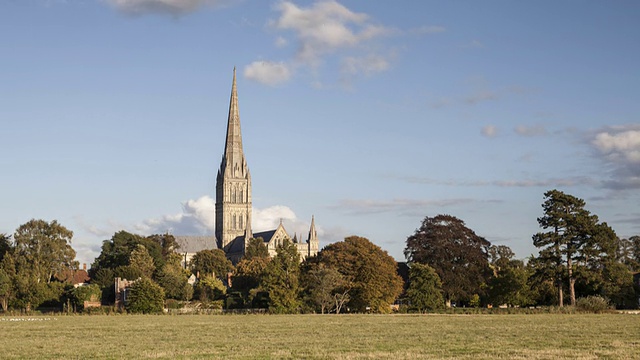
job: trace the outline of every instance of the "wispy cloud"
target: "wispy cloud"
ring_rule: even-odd
[[[605,187],[615,190],[640,189],[640,124],[609,126],[587,134],[587,142],[592,148],[596,157],[606,164],[610,170],[610,178],[603,183]]]
[[[217,6],[224,5],[234,2],[231,0],[106,0],[106,2],[119,11],[126,14],[133,15],[160,14],[178,16],[193,12],[206,6]]]
[[[540,136],[544,136],[549,134],[549,133],[545,127],[541,125],[528,126],[522,125],[518,125],[514,130],[516,134],[527,137]]]
[[[355,11],[334,0],[313,1],[309,6],[302,6],[290,1],[278,1],[273,8],[278,15],[268,22],[268,28],[278,34],[274,42],[276,48],[294,46],[296,51],[294,56],[280,64],[292,72],[295,68],[296,73],[307,71],[312,74],[312,84],[319,88],[325,87],[319,78],[323,64],[328,61],[339,63],[341,67],[340,80],[343,84],[350,85],[353,78],[360,76],[370,76],[390,69],[396,56],[396,51],[381,40],[393,36],[400,36],[408,34],[433,34],[445,31],[444,27],[431,25],[409,30],[401,30],[380,24],[368,14]],[[255,76],[250,79],[264,83],[261,77]],[[281,77],[283,83],[290,78]]]
[[[484,90],[479,90],[473,93],[465,98],[464,101],[468,104],[474,105],[480,102],[491,100],[497,100],[498,98],[498,94],[493,91],[486,89],[482,89]]]
[[[478,202],[487,202],[486,200],[481,200],[466,198],[459,198],[455,199],[429,200],[403,199],[380,200],[360,199],[345,199],[330,207],[337,210],[344,211],[351,214],[357,215],[390,212],[413,216],[423,214],[425,209],[435,207],[439,208],[471,203]],[[489,202],[499,202],[496,200],[491,200]]]
[[[244,75],[247,79],[256,81],[269,86],[275,86],[288,81],[292,74],[292,71],[288,65],[282,62],[256,61],[244,67]]]
[[[464,187],[483,187],[487,186],[504,187],[540,187],[544,188],[553,187],[562,187],[586,185],[594,185],[599,183],[591,178],[585,177],[558,178],[535,180],[528,179],[524,180],[499,180],[485,181],[481,180],[473,181],[446,180],[418,177],[404,177],[403,180],[412,183],[447,186]]]

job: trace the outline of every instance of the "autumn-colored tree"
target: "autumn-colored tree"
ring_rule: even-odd
[[[390,311],[390,306],[396,299],[402,291],[402,280],[397,273],[397,263],[388,253],[365,238],[356,236],[349,236],[344,241],[331,244],[319,252],[318,257],[319,262],[330,268],[336,269],[351,284],[350,299],[347,306],[352,310],[358,312],[372,311],[385,313]]]
[[[131,254],[129,260],[129,264],[132,268],[137,269],[142,273],[142,275],[148,278],[151,278],[156,268],[153,259],[148,252],[145,246],[139,243]]]
[[[492,272],[489,266],[488,256],[489,242],[467,227],[463,221],[451,215],[438,215],[434,217],[425,217],[420,228],[416,230],[414,234],[408,237],[404,253],[409,262],[426,264],[435,269],[442,282],[442,286],[447,303],[454,301],[469,301],[474,294],[483,294],[488,280]]]

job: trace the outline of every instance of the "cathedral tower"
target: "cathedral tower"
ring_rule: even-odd
[[[216,201],[215,232],[218,248],[228,251],[230,243],[246,234],[251,238],[251,213],[252,209],[251,190],[251,178],[243,151],[236,84],[236,71],[234,67],[233,79],[227,127],[226,139],[224,152],[216,180]]]

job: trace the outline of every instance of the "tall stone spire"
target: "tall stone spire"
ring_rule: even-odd
[[[216,209],[215,228],[218,247],[228,252],[229,244],[238,238],[242,238],[251,228],[251,178],[243,150],[236,80],[236,70],[234,66],[232,87],[227,124],[225,147],[216,182]]]

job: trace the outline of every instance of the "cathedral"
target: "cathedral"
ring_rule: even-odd
[[[235,264],[244,256],[248,239],[261,237],[271,256],[275,255],[277,246],[281,244],[286,239],[293,242],[297,248],[301,259],[318,254],[319,246],[314,218],[312,217],[310,229],[306,240],[298,239],[297,234],[292,237],[287,233],[281,221],[276,229],[256,233],[252,232],[251,220],[252,210],[251,176],[243,150],[236,81],[236,72],[234,68],[224,151],[216,179],[215,226],[215,237],[209,236],[174,236],[180,247],[177,251],[183,256],[183,261],[185,265],[195,253],[202,250],[218,248],[224,250],[228,258]]]

